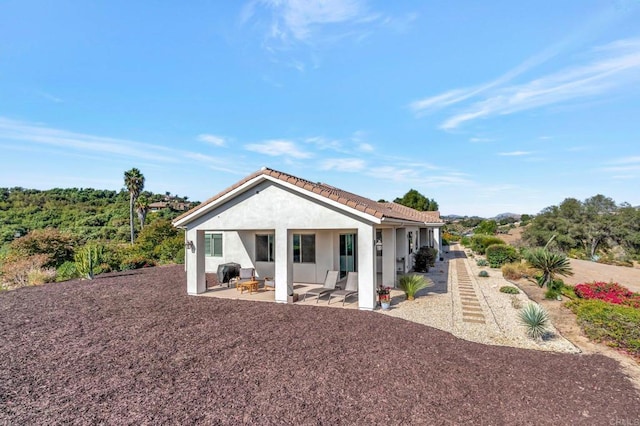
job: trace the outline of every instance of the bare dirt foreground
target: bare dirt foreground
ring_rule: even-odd
[[[0,424],[192,424],[455,424],[472,422],[486,424],[637,424],[640,420],[640,396],[619,369],[617,362],[601,355],[570,355],[482,345],[462,340],[435,329],[375,313],[307,306],[283,305],[186,296],[182,266],[150,268],[126,274],[103,276],[91,282],[69,282],[0,293]]]

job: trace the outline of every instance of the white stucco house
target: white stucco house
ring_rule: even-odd
[[[371,311],[376,305],[376,288],[378,284],[395,287],[398,274],[412,269],[414,251],[423,246],[435,247],[442,254],[441,231],[443,224],[438,212],[422,212],[394,203],[380,203],[339,189],[323,183],[315,183],[268,168],[263,168],[173,220],[174,226],[185,229],[185,263],[188,295],[196,295],[206,292],[205,273],[216,272],[218,265],[230,262],[238,263],[243,267],[255,267],[257,277],[275,277],[275,302],[286,303],[288,295],[293,293],[293,283],[323,283],[327,270],[338,270],[342,278],[350,271],[358,271],[358,308]]]

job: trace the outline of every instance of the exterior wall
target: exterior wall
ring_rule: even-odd
[[[188,274],[188,287],[190,295],[206,291],[203,284],[205,264],[207,272],[216,272],[219,264],[230,262],[240,263],[244,267],[254,267],[259,277],[274,276],[276,281],[275,300],[286,304],[287,296],[293,293],[293,282],[323,283],[327,270],[336,270],[340,266],[335,261],[340,233],[356,233],[358,237],[359,309],[373,309],[375,305],[375,259],[373,225],[362,218],[271,182],[262,182],[187,224],[187,238],[195,242],[195,234],[199,237],[196,247],[198,255],[187,254]],[[316,264],[293,264],[293,235],[297,233],[314,233],[316,237]],[[255,263],[255,233],[275,232],[275,263]],[[223,233],[223,257],[204,257],[204,231]]]
[[[378,265],[376,260],[374,223],[359,215],[348,213],[343,209],[304,195],[296,190],[268,181],[262,181],[199,217],[193,219],[186,225],[187,240],[195,242],[195,248],[186,252],[188,294],[198,294],[207,290],[203,272],[216,272],[219,264],[233,261],[245,267],[254,267],[258,277],[273,276],[276,281],[275,300],[286,304],[287,297],[293,293],[293,282],[323,283],[327,270],[339,270],[339,234],[352,233],[357,234],[357,266],[359,282],[359,308],[369,310],[375,307],[376,300],[375,289],[378,272],[382,269],[383,283],[390,286],[395,286],[397,271],[408,272],[413,265],[413,260],[410,254],[407,232],[413,232],[413,251],[427,243],[419,227],[397,228],[392,226],[383,228],[383,257]],[[316,264],[293,264],[293,234],[312,233],[316,235]],[[259,234],[273,233],[275,244],[275,262],[255,262],[255,235]],[[204,231],[223,233],[223,257],[204,257]],[[442,250],[438,227],[434,231],[434,243]]]
[[[230,262],[238,263],[243,267],[255,267],[257,278],[275,277],[275,262],[255,262],[255,238],[256,234],[274,233],[274,230],[242,231],[217,231],[213,230],[210,232],[221,232],[223,237],[223,257],[205,256],[205,268],[207,273],[215,273],[219,265]],[[299,233],[316,234],[316,263],[293,263],[293,281],[300,283],[323,283],[327,270],[335,270],[340,263],[334,261],[333,255],[334,249],[334,235],[337,240],[337,232],[327,230],[315,231],[304,230]]]

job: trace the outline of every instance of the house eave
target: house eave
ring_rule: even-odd
[[[186,227],[189,223],[199,218],[238,195],[264,181],[270,181],[275,185],[284,187],[297,193],[302,194],[321,203],[329,205],[337,209],[348,213],[374,224],[380,224],[382,219],[375,216],[345,205],[324,196],[300,187],[288,182],[278,179],[268,175],[260,174],[242,185],[232,190],[204,206],[187,215],[172,222],[175,227],[182,228]]]

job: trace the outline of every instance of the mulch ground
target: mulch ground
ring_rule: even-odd
[[[597,355],[569,355],[487,346],[461,340],[438,330],[370,312],[187,296],[183,266],[170,266],[101,276],[90,282],[73,281],[0,293],[0,423],[17,424],[242,424],[454,424],[471,422],[485,424],[636,424],[640,419],[640,397],[612,359]]]

